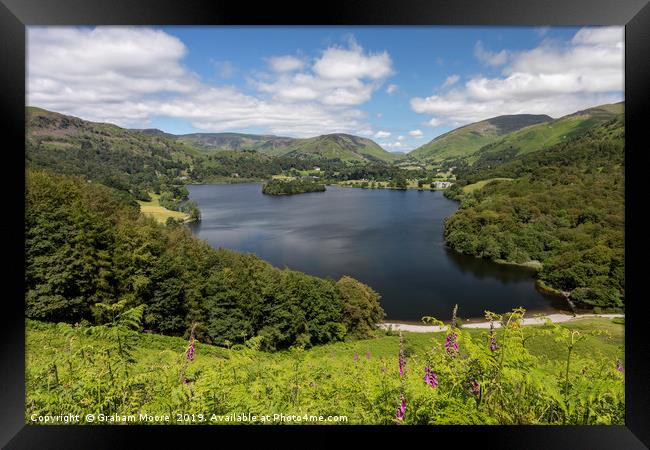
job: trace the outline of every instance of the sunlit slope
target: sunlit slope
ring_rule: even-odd
[[[481,149],[479,154],[495,153],[507,151],[517,154],[524,154],[540,150],[570,140],[597,126],[624,114],[624,103],[618,103],[598,106],[574,113],[555,120],[524,128],[509,134],[493,144]]]
[[[441,161],[469,156],[488,144],[498,141],[502,136],[525,127],[551,121],[551,117],[544,115],[518,114],[520,115],[505,115],[470,124],[456,129],[442,135],[412,151],[407,155],[422,160]]]

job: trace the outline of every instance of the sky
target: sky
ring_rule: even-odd
[[[301,137],[309,137],[331,133],[348,133],[370,138],[389,151],[407,152],[448,131],[462,125],[505,114],[547,114],[555,118],[597,105],[624,100],[624,27],[463,27],[459,26],[359,27],[237,27],[187,26],[183,27],[27,27],[27,104],[93,121],[108,122],[130,128],[156,128],[175,134],[202,132],[236,132]]]

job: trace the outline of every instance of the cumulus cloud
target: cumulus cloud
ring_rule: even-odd
[[[386,131],[381,131],[376,132],[374,136],[376,138],[380,138],[378,139],[390,137],[391,135],[391,133]]]
[[[398,90],[398,86],[395,84],[390,84],[387,86],[386,93],[390,95],[394,94]]]
[[[391,57],[386,52],[373,54],[365,52],[363,48],[351,38],[347,48],[333,46],[326,49],[322,53],[307,70],[290,73],[283,73],[270,80],[260,78],[252,80],[252,84],[259,90],[270,95],[275,99],[281,101],[312,101],[331,106],[354,106],[367,102],[378,88],[383,80],[393,73]]]
[[[577,32],[569,42],[561,42],[546,40],[532,50],[517,52],[507,52],[509,63],[503,67],[501,76],[494,77],[476,76],[467,81],[463,87],[450,90],[446,93],[427,97],[416,97],[411,99],[411,107],[415,112],[435,115],[427,125],[432,126],[455,122],[463,124],[503,114],[517,114],[521,113],[546,114],[557,117],[600,104],[621,101],[624,86],[623,47],[623,27],[608,28],[584,28]]]
[[[409,131],[409,135],[416,138],[421,138],[423,137],[423,133],[421,130],[417,129]]]
[[[405,138],[405,136],[401,135],[400,134],[397,138],[398,141],[403,141]]]
[[[258,93],[245,93],[233,86],[208,84],[181,63],[188,51],[181,40],[162,31],[143,27],[108,27],[86,28],[58,27],[29,27],[28,32],[28,67],[27,100],[29,104],[91,120],[112,122],[122,126],[144,127],[155,117],[182,118],[200,130],[223,131],[255,128],[272,133],[299,136],[338,132],[357,133],[361,131],[373,133],[365,120],[366,114],[355,107],[368,100],[393,69],[388,53],[368,54],[352,39],[347,48],[329,47],[310,66],[305,60],[286,55],[268,58],[266,63],[271,72],[252,81]],[[216,70],[227,70],[220,75],[232,75],[234,67],[212,61]]]
[[[325,50],[322,55],[315,63],[312,70],[319,76],[325,79],[343,80],[368,78],[374,80],[379,80],[387,77],[393,73],[391,58],[387,52],[371,54],[365,53],[363,48],[353,39],[349,39],[349,48],[345,48],[333,46]]]
[[[490,66],[496,67],[502,65],[506,63],[509,57],[509,52],[505,50],[501,50],[500,52],[492,52],[485,50],[482,41],[477,41],[474,51],[475,56],[482,62]]]

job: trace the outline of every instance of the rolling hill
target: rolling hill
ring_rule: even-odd
[[[148,135],[163,135],[205,152],[210,152],[226,150],[231,151],[241,151],[252,150],[273,156],[290,156],[299,158],[340,159],[344,161],[378,161],[389,162],[398,159],[400,155],[395,155],[383,149],[372,140],[348,134],[337,133],[302,139],[269,135],[259,135],[235,133],[199,133],[180,135],[171,135],[155,129],[139,130]]]
[[[243,150],[254,150],[265,153],[277,149],[287,148],[294,140],[293,138],[268,135],[259,135],[235,133],[194,133],[172,137],[179,141],[203,151],[222,150],[242,151]]]
[[[582,135],[587,131],[599,125],[623,115],[624,111],[624,102],[602,105],[573,113],[551,121],[523,128],[513,132],[494,142],[480,149],[475,156],[479,158],[488,156],[490,154],[506,153],[511,154],[524,154],[547,148],[560,143],[565,142]]]
[[[497,141],[505,135],[529,126],[551,121],[552,117],[545,115],[518,114],[520,115],[505,115],[492,118],[460,127],[437,137],[431,141],[419,147],[408,153],[408,157],[436,162],[464,157],[474,153],[486,145]]]
[[[270,152],[272,154],[299,157],[304,157],[315,156],[326,159],[340,159],[344,161],[357,161],[361,162],[370,161],[379,161],[388,162],[398,160],[400,156],[389,152],[385,150],[373,141],[369,139],[341,133],[324,135],[312,138],[294,140],[292,144],[285,149],[277,149]]]
[[[200,153],[182,143],[168,138],[163,134],[147,135],[137,131],[125,129],[112,124],[86,121],[79,118],[29,106],[26,110],[26,162],[29,167],[40,169],[48,169],[61,174],[83,176],[90,180],[96,180],[118,188],[135,185],[152,186],[156,183],[171,182],[174,178],[189,175]]]

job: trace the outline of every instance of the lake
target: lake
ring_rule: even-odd
[[[409,322],[419,322],[422,316],[429,315],[444,320],[450,319],[454,303],[459,305],[459,316],[465,318],[482,317],[484,311],[504,312],[521,305],[531,312],[551,312],[566,308],[561,299],[543,295],[535,289],[532,270],[521,267],[502,265],[454,252],[445,245],[443,235],[444,218],[454,213],[459,203],[445,198],[441,191],[365,189],[328,186],[326,192],[283,196],[269,196],[262,194],[260,184],[189,185],[190,198],[198,203],[202,216],[201,222],[191,225],[193,232],[216,248],[221,247],[252,253],[280,268],[286,267],[313,275],[337,279],[346,274],[367,284],[381,295],[381,303],[387,315],[386,320]]]

